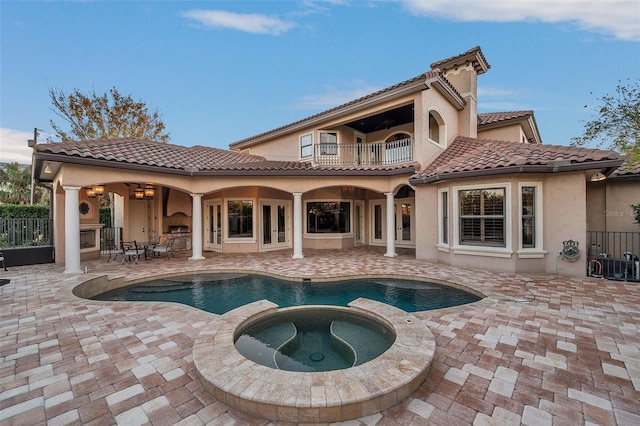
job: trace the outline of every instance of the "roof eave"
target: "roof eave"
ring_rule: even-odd
[[[425,81],[427,87],[434,87],[441,94],[459,111],[463,110],[466,106],[466,102],[452,87],[442,76],[439,75],[434,77],[430,78]]]
[[[355,113],[406,95],[424,89],[426,84],[425,80],[421,78],[409,82],[399,87],[383,92],[376,96],[370,98],[364,99],[360,102],[351,103],[308,118],[272,131],[247,140],[231,143],[229,149],[239,150],[248,148],[258,143],[308,128],[334,119],[346,114]]]
[[[194,175],[192,170],[179,169],[159,166],[148,165],[110,160],[99,159],[87,157],[71,156],[63,154],[48,153],[42,152],[36,152],[36,160],[39,165],[36,171],[41,168],[41,162],[48,161],[71,164],[122,169],[146,172],[161,173],[170,173],[176,175]],[[46,182],[48,180],[40,180]]]
[[[42,162],[47,161],[97,167],[102,167],[151,173],[158,173],[182,176],[207,177],[212,176],[280,176],[284,177],[291,176],[387,176],[410,175],[416,172],[415,164],[391,169],[308,169],[296,169],[292,170],[282,169],[251,169],[249,164],[246,169],[240,166],[236,169],[210,169],[206,170],[190,169],[179,169],[159,166],[155,166],[99,159],[40,152],[35,155],[40,168]],[[48,180],[40,180],[44,182],[51,182]]]
[[[538,165],[518,165],[487,169],[461,171],[441,174],[436,173],[432,175],[409,179],[411,185],[422,185],[440,182],[447,180],[511,174],[532,173],[555,173],[598,169],[603,170],[605,175],[609,175],[618,167],[622,164],[623,160],[617,159],[615,160],[602,160],[579,163],[562,163]]]
[[[533,140],[535,144],[542,144],[542,142],[535,119],[532,111],[526,115],[493,122],[485,124],[478,124],[478,130],[489,130],[519,123],[522,124],[529,140]]]

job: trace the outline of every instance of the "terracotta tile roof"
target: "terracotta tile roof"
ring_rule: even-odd
[[[242,164],[266,161],[263,157],[215,148],[199,146],[187,147],[133,138],[122,138],[109,140],[93,140],[40,144],[36,146],[38,152],[67,155],[67,156],[160,167],[170,169],[193,170],[191,169],[206,170],[231,164]]]
[[[294,175],[333,175],[372,174],[412,174],[418,168],[415,163],[386,166],[313,166],[310,162],[294,161],[277,161],[267,160],[263,157],[233,151],[201,146],[187,147],[132,138],[123,138],[110,140],[94,140],[39,144],[35,148],[42,157],[52,153],[54,158],[48,155],[47,160],[106,166],[116,165],[125,169],[146,168],[158,168],[164,171],[185,172],[204,175],[227,174],[267,174]]]
[[[457,137],[436,159],[422,171],[412,178],[413,183],[427,183],[441,180],[457,178],[467,175],[474,175],[528,172],[546,172],[578,169],[577,165],[582,165],[584,169],[589,168],[590,163],[608,161],[607,165],[617,167],[621,161],[616,152],[612,151],[564,146],[527,144],[505,141]]]
[[[230,144],[230,148],[238,147],[251,141],[257,139],[273,134],[322,117],[327,116],[338,111],[374,98],[381,95],[411,84],[420,81],[436,78],[442,75],[442,70],[435,69],[399,83],[348,102],[335,107],[305,118],[270,130],[241,140],[236,141]],[[452,88],[451,84],[447,82]]]
[[[458,97],[460,102],[464,104],[464,101],[457,90],[454,87],[445,77],[443,71],[444,67],[450,67],[470,61],[479,75],[485,72],[490,68],[479,46],[477,46],[461,54],[432,63],[430,71],[383,89],[354,100],[305,118],[244,139],[239,140],[234,142],[229,145],[232,149],[236,149],[250,145],[254,141],[258,140],[318,119],[331,116],[339,111],[375,98],[379,96],[393,91],[420,81],[436,81],[452,93],[454,97]]]
[[[481,50],[480,46],[477,46],[463,53],[444,59],[438,61],[431,64],[431,69],[439,68],[445,70],[450,68],[456,65],[460,65],[471,60],[477,73],[482,74],[491,68]]]
[[[478,126],[487,125],[511,120],[516,119],[528,118],[533,115],[533,111],[529,110],[525,111],[498,112],[484,113],[478,114]]]
[[[640,161],[630,164],[626,162],[622,164],[619,168],[614,171],[610,177],[611,179],[618,178],[640,178]]]

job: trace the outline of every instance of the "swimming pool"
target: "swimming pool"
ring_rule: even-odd
[[[371,299],[391,305],[408,312],[423,311],[461,305],[477,301],[482,298],[469,292],[453,287],[428,282],[391,278],[377,278],[355,279],[325,282],[293,281],[255,274],[235,274],[216,273],[189,275],[155,280],[111,290],[92,297],[93,300],[112,301],[158,301],[182,303],[211,313],[222,314],[239,307],[265,298],[281,307],[308,305],[324,305],[347,306],[349,302],[361,297]]]

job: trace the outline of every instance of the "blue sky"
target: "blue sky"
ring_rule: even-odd
[[[602,95],[615,94],[616,85],[640,78],[640,4],[637,0],[607,1],[558,0],[500,1],[478,0],[370,1],[0,1],[0,85],[0,162],[17,161],[29,165],[31,156],[26,139],[32,139],[34,126],[41,130],[39,140],[57,140],[49,123],[65,124],[51,109],[48,89],[104,93],[113,87],[161,113],[173,143],[186,146],[199,145],[227,148],[230,143],[306,117],[418,75],[430,69],[430,64],[480,45],[492,68],[479,79],[479,112],[534,110],[544,144],[566,145],[582,131]]]

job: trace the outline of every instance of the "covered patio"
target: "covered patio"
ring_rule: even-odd
[[[9,268],[2,276],[12,281],[0,288],[0,421],[10,424],[153,424],[244,424],[265,425],[271,422],[232,410],[203,389],[196,376],[192,355],[193,341],[216,316],[182,305],[152,302],[97,302],[74,297],[72,289],[86,280],[106,275],[111,279],[134,281],[155,275],[237,270],[309,278],[379,274],[449,281],[484,293],[488,297],[471,305],[416,314],[436,337],[436,353],[426,381],[411,396],[384,412],[349,422],[354,425],[397,424],[519,424],[538,425],[594,423],[627,425],[640,423],[640,297],[635,283],[548,275],[517,275],[465,270],[416,260],[412,250],[398,249],[398,257],[383,257],[384,247],[362,247],[335,252],[307,250],[304,259],[291,260],[292,250],[238,254],[203,253],[204,260],[192,263],[189,251],[176,251],[176,258],[135,263],[106,262],[106,257],[81,262],[87,274],[64,274],[63,266],[51,264]],[[299,423],[318,421],[307,417]]]

